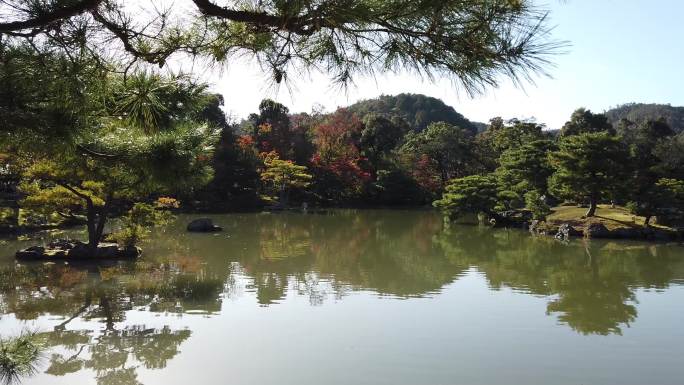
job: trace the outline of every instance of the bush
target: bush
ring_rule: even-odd
[[[149,230],[144,227],[140,225],[132,224],[128,223],[121,229],[113,234],[112,233],[112,238],[121,246],[127,248],[134,247],[143,240],[149,235]]]
[[[531,211],[534,219],[539,220],[545,220],[547,216],[551,214],[552,212],[545,200],[536,190],[532,190],[525,194],[525,200],[526,208]]]
[[[160,198],[154,205],[143,203],[136,203],[127,213],[122,219],[123,226],[120,230],[112,234],[112,238],[123,247],[134,247],[149,235],[148,227],[159,226],[167,224],[173,217],[167,208],[178,208],[177,202],[171,198]]]
[[[637,203],[633,201],[629,201],[631,202],[626,203],[625,208],[632,214],[638,215],[640,210],[639,211],[639,207]]]

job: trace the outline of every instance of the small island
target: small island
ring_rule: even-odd
[[[553,235],[563,239],[566,235],[590,238],[625,239],[665,241],[681,240],[684,233],[681,228],[657,223],[646,224],[646,217],[635,215],[626,208],[608,205],[598,205],[595,216],[589,218],[585,216],[586,208],[574,206],[563,206],[552,208],[552,213],[546,217],[544,221],[538,221],[529,225],[529,229],[536,234]]]

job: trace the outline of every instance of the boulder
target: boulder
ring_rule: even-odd
[[[492,225],[508,227],[528,228],[530,221],[534,220],[531,211],[527,210],[509,210],[496,213],[494,216],[495,221]]]
[[[631,228],[619,228],[614,230],[610,234],[612,238],[623,239],[634,239],[651,238],[649,229]]]
[[[142,254],[142,250],[138,247],[134,246],[130,246],[128,247],[120,248],[119,250],[119,254],[121,258],[132,259],[138,258]]]
[[[587,238],[608,238],[611,236],[611,232],[601,223],[596,222],[592,222],[587,224],[584,229],[584,236]]]
[[[96,256],[99,258],[116,258],[119,256],[120,250],[119,246],[115,243],[100,243],[97,249]]]
[[[224,230],[220,226],[214,225],[212,220],[208,218],[201,218],[191,221],[187,226],[187,231],[192,232],[215,232]]]
[[[539,230],[539,226],[541,222],[538,220],[532,220],[529,224],[528,229],[531,233],[536,234],[537,234]]]
[[[667,241],[671,240],[676,237],[672,234],[662,231],[655,231],[652,238],[653,239],[657,241]]]
[[[72,249],[76,244],[78,242],[76,242],[69,240],[63,239],[59,239],[53,241],[48,244],[48,248],[66,250]]]
[[[75,259],[81,259],[92,258],[90,249],[86,243],[81,242],[77,242],[75,245],[68,250],[68,257]]]
[[[16,253],[16,258],[23,259],[40,259],[45,253],[45,248],[41,246],[32,246],[25,249],[21,250]]]

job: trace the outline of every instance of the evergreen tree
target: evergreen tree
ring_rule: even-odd
[[[364,120],[364,127],[361,133],[359,144],[362,154],[367,157],[373,166],[377,168],[381,159],[389,154],[399,143],[406,132],[403,130],[401,125],[395,123],[391,120],[381,116],[373,114],[368,114]]]
[[[589,208],[585,216],[590,217],[595,215],[598,203],[604,198],[614,198],[621,188],[625,186],[628,179],[627,168],[629,160],[628,151],[622,142],[616,137],[604,132],[599,132],[565,136],[560,140],[558,151],[550,153],[550,160],[555,170],[549,181],[550,189],[554,195],[562,198],[589,203]]]
[[[441,199],[434,202],[433,205],[441,210],[450,217],[457,218],[469,213],[472,214],[481,214],[492,215],[498,203],[498,188],[495,177],[491,175],[482,176],[480,175],[472,175],[466,177],[454,179],[449,182]]]
[[[204,86],[195,84],[182,77],[164,77],[148,73],[135,74],[133,82],[117,77],[110,79],[101,98],[113,102],[103,105],[98,114],[91,112],[78,118],[90,124],[89,130],[53,143],[15,142],[11,136],[4,144],[8,146],[19,146],[22,150],[24,168],[22,173],[24,190],[27,195],[24,204],[34,207],[42,204],[59,213],[66,216],[85,215],[88,234],[88,244],[93,253],[101,240],[105,225],[116,202],[145,200],[153,194],[167,193],[174,194],[200,187],[211,178],[210,162],[213,145],[213,129],[197,118],[205,99]],[[178,100],[187,101],[179,105]]]
[[[580,108],[573,112],[569,121],[565,123],[560,132],[561,136],[566,136],[577,135],[585,133],[592,133],[605,132],[615,136],[615,130],[612,125],[604,114],[595,114],[584,108]]]
[[[631,202],[630,207],[635,214],[646,216],[646,226],[648,226],[650,218],[658,213],[658,209],[672,202],[662,201],[667,195],[657,183],[661,178],[667,177],[666,172],[657,150],[663,143],[668,142],[675,133],[664,121],[650,121],[635,125],[623,120],[620,125],[619,130],[623,133],[622,137],[628,146],[630,151],[632,176],[628,182]]]
[[[548,193],[548,179],[553,173],[553,169],[549,161],[548,154],[556,149],[556,144],[548,140],[538,140],[519,146],[512,147],[503,153],[500,159],[500,166],[496,171],[497,178],[500,184],[508,190],[512,191],[522,197],[526,193],[530,191],[535,191],[543,196]]]
[[[256,143],[257,149],[261,152],[265,152],[276,151],[280,157],[287,158],[291,157],[292,153],[291,138],[291,125],[288,108],[281,104],[269,99],[264,99],[259,106],[259,114],[252,114],[249,118],[253,126],[253,131],[252,135]]]

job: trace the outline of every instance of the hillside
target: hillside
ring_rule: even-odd
[[[406,120],[413,129],[420,132],[433,122],[443,121],[469,130],[474,133],[478,131],[478,126],[460,114],[452,107],[447,105],[439,99],[419,94],[409,94],[403,93],[395,96],[385,95],[372,99],[363,100],[349,106],[348,109],[360,116],[364,116],[369,113],[375,113],[386,116],[399,116]]]
[[[666,104],[652,104],[628,103],[609,110],[605,113],[611,123],[616,124],[623,119],[627,119],[636,123],[642,122],[648,120],[656,120],[662,118],[666,121],[675,132],[679,133],[684,131],[684,107],[677,107]]]

